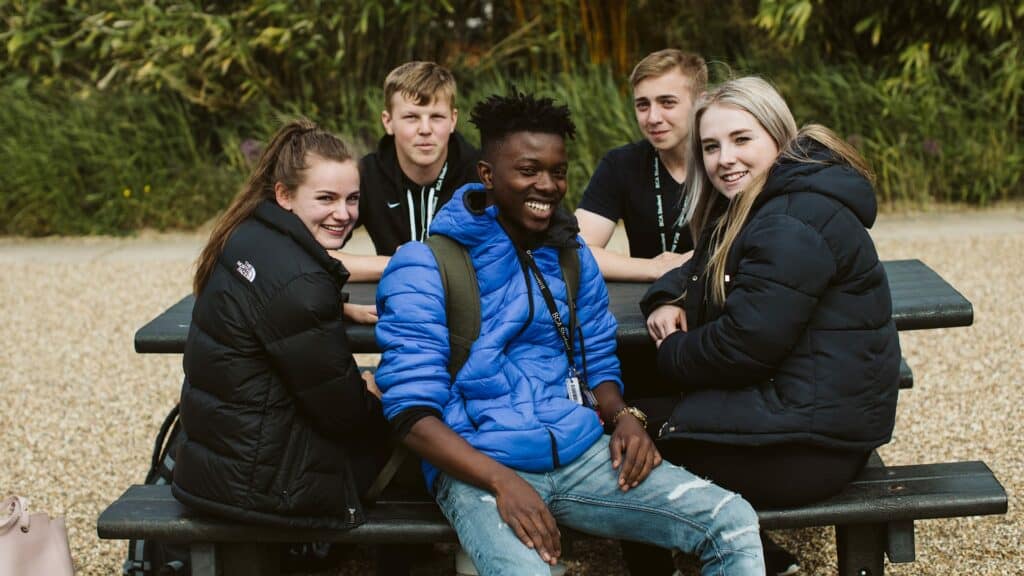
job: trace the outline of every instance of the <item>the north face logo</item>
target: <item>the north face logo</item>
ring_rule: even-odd
[[[256,275],[256,271],[253,265],[246,261],[238,261],[236,264],[238,273],[250,282],[250,283],[254,281]]]

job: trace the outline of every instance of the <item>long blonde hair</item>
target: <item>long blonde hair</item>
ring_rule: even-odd
[[[256,167],[243,188],[239,191],[223,214],[216,221],[207,243],[198,258],[193,283],[194,294],[198,296],[207,283],[228,239],[237,227],[253,213],[258,205],[265,200],[275,200],[275,184],[280,181],[291,194],[301,184],[309,167],[309,155],[315,155],[323,159],[344,162],[352,159],[351,154],[342,140],[305,118],[298,118],[283,125],[274,135],[262,153]]]
[[[782,97],[770,83],[756,76],[748,76],[727,81],[707,92],[699,99],[694,108],[690,133],[691,152],[688,156],[686,192],[680,220],[689,224],[695,244],[710,222],[719,193],[712,185],[705,168],[701,151],[700,123],[704,113],[713,105],[729,106],[750,113],[774,140],[782,157],[801,162],[823,162],[811,158],[806,144],[813,140],[831,151],[838,161],[845,162],[872,182],[874,178],[869,167],[857,151],[825,126],[810,124],[798,130],[791,111]],[[720,306],[725,300],[725,266],[729,251],[745,224],[752,208],[768,177],[766,172],[747,189],[740,192],[731,199],[724,215],[718,219],[710,233],[708,268],[708,282],[713,303]]]

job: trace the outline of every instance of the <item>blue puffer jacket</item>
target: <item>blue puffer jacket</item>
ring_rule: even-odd
[[[536,281],[521,264],[515,247],[496,219],[497,206],[482,207],[485,192],[479,183],[463,186],[439,212],[430,227],[430,233],[449,236],[468,248],[476,271],[481,299],[481,330],[467,361],[452,382],[447,370],[449,345],[444,293],[437,264],[428,246],[418,242],[405,243],[391,260],[379,284],[376,301],[380,319],[375,334],[383,356],[376,375],[388,420],[410,409],[430,409],[441,415],[446,424],[481,452],[514,469],[533,472],[549,471],[575,459],[598,439],[603,431],[595,411],[568,400],[565,384],[569,363]],[[585,340],[581,348],[577,330],[575,344],[576,364],[592,387],[611,381],[622,387],[616,351],[616,321],[609,311],[606,287],[590,251],[577,238],[574,218],[559,209],[543,244],[532,251],[564,319],[569,317],[565,288],[558,262],[558,248],[571,242],[578,246],[581,266],[576,318]],[[423,471],[430,489],[438,471],[425,462]],[[586,365],[580,353],[585,349]]]

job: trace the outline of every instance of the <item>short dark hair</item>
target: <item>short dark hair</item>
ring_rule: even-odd
[[[495,94],[476,104],[471,113],[470,121],[478,128],[480,135],[481,147],[485,156],[490,156],[494,146],[511,134],[521,132],[532,132],[558,135],[563,138],[574,138],[576,130],[568,107],[555,105],[554,100],[547,97],[538,97],[513,90],[510,95],[503,96]]]

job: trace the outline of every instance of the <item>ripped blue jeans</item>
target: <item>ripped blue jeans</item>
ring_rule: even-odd
[[[617,484],[618,473],[611,466],[608,435],[604,435],[576,460],[553,471],[545,473],[518,472],[540,495],[559,524],[596,536],[643,542],[696,555],[702,563],[701,575],[764,575],[764,564],[756,512],[740,497],[667,462],[661,464],[637,487],[622,493]],[[488,492],[452,478],[442,473],[435,482],[437,501],[481,575],[549,575],[549,567],[535,552],[524,545],[500,517],[494,497]]]

